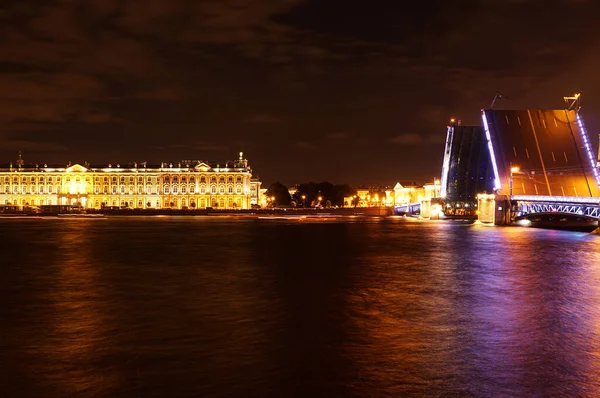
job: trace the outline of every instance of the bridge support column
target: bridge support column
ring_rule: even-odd
[[[510,196],[502,195],[496,195],[495,200],[495,225],[509,225],[511,222],[511,207]]]
[[[477,196],[478,202],[478,219],[481,223],[488,224],[495,224],[495,195],[491,194],[480,194]]]
[[[420,216],[423,219],[429,220],[431,217],[431,199],[425,199],[421,201],[421,205]]]
[[[510,201],[508,197],[504,195],[484,194],[479,194],[477,198],[478,200],[478,220],[483,224],[506,225],[510,224],[511,217],[510,216]]]

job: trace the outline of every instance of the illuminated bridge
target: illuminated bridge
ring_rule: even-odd
[[[476,191],[479,195],[478,208],[479,219],[484,222],[493,222],[497,224],[510,223],[514,217],[532,213],[553,212],[600,217],[600,178],[596,156],[588,135],[579,107],[579,96],[565,97],[566,109],[558,110],[508,110],[482,109],[482,132],[473,127],[473,136],[482,137],[479,141],[471,140],[476,148],[468,152],[467,161],[461,155],[469,145],[457,144],[456,126],[449,126],[442,176],[442,193],[450,202],[457,199],[457,189],[470,196]],[[460,187],[460,178],[466,178],[473,182],[475,178],[478,184]],[[461,161],[469,172],[461,171],[457,166]],[[485,147],[487,158],[478,152]]]

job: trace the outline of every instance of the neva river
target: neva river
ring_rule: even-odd
[[[479,397],[510,396],[600,396],[600,235],[543,230],[459,225],[448,222],[408,222],[390,218],[348,221],[289,221],[195,217],[116,218],[67,220],[0,220],[0,391],[4,397],[354,397],[454,396]]]

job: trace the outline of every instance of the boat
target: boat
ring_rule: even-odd
[[[596,218],[584,215],[550,212],[541,212],[523,215],[515,218],[515,224],[520,226],[551,229],[585,232],[592,232],[599,227],[598,219]]]

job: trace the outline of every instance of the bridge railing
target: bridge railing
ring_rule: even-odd
[[[546,212],[552,212],[572,214],[590,216],[588,217],[600,218],[600,205],[584,205],[569,203],[555,203],[533,202],[518,202],[518,215]]]

